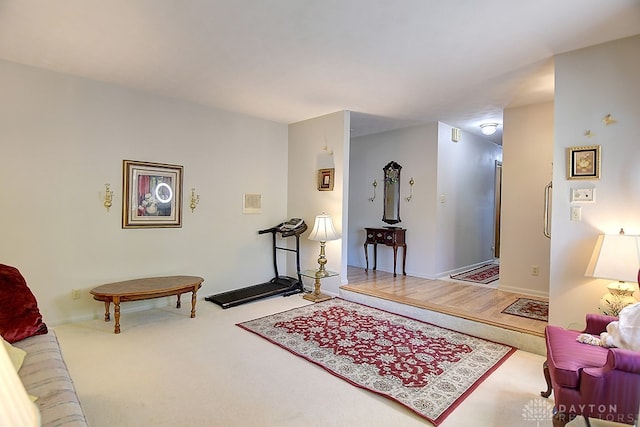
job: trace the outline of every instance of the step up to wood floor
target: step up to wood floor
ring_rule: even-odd
[[[463,318],[440,312],[410,305],[382,298],[348,290],[343,287],[340,290],[340,297],[346,300],[358,303],[405,316],[481,338],[513,346],[519,349],[544,356],[546,352],[544,337],[533,334],[485,323],[481,321]]]

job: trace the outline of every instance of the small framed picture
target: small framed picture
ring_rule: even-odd
[[[323,169],[318,170],[318,191],[333,191],[334,183],[334,168],[329,168]]]
[[[601,147],[599,145],[595,146],[571,147],[567,148],[567,179],[590,179],[595,180],[600,179]]]
[[[154,228],[181,227],[182,185],[182,179],[183,167],[178,165],[123,160],[123,228]]]

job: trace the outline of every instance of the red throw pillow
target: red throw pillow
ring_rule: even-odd
[[[25,338],[35,335],[44,334],[48,332],[46,324],[42,320],[42,316],[38,308],[36,299],[28,287],[24,278],[18,270],[14,267],[0,264],[0,334],[8,343],[13,343]]]

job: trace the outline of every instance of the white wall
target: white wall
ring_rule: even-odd
[[[503,157],[502,221],[500,289],[540,296],[549,296],[550,239],[543,235],[544,199],[544,187],[552,180],[553,152],[554,106],[552,102],[504,110]],[[539,267],[539,275],[534,277],[531,273],[533,265]]]
[[[342,231],[348,220],[348,206],[342,202],[349,197],[347,185],[349,180],[349,140],[350,112],[342,111],[289,125],[289,145],[288,202],[287,211],[289,216],[303,218],[310,229],[302,235],[300,240],[301,250],[301,270],[318,269],[317,261],[320,250],[320,243],[308,240],[308,236],[314,224],[315,216],[324,212],[332,216],[336,231],[342,235],[341,239],[326,243],[327,270],[339,272],[340,276],[322,279],[322,292],[337,296],[341,284],[346,282],[346,258],[341,255],[346,252],[348,236]],[[318,191],[317,186],[318,169],[329,168],[335,168],[334,191]],[[313,280],[304,278],[305,288],[312,290]],[[295,274],[295,268],[289,263],[289,274]]]
[[[204,276],[205,282],[199,297],[266,281],[273,276],[270,238],[256,233],[287,218],[287,126],[203,107],[100,83],[0,61],[0,180],[3,184],[0,188],[0,262],[19,267],[37,298],[46,322],[52,324],[80,318],[103,315],[104,305],[90,299],[89,290],[99,284],[148,276],[182,274]],[[122,159],[178,164],[184,166],[184,187],[185,197],[194,186],[202,198],[194,214],[187,208],[188,200],[184,200],[183,227],[176,229],[121,229]],[[262,193],[263,214],[242,215],[242,196],[243,192]],[[114,205],[108,214],[102,204],[105,183],[110,183],[115,193]],[[81,300],[71,300],[72,289],[81,289]],[[136,308],[141,302],[123,304],[123,311]]]
[[[441,123],[432,123],[425,125],[391,131],[352,139],[349,210],[350,210],[348,260],[350,265],[365,267],[363,244],[365,240],[364,227],[382,227],[383,167],[392,160],[402,165],[401,190],[400,226],[407,229],[407,274],[419,277],[434,278],[466,266],[492,259],[494,199],[494,162],[501,157],[501,147],[464,131],[458,144],[451,141],[451,126]],[[390,248],[378,247],[378,270],[393,272],[393,256]],[[412,201],[407,202],[405,198],[409,195],[409,180],[413,177],[415,182]],[[378,181],[377,196],[373,203],[367,199],[373,195],[373,179]],[[370,267],[373,263],[373,250],[370,248]],[[440,194],[445,195],[445,202],[441,203]]]
[[[584,277],[584,273],[598,234],[603,233],[617,233],[622,226],[628,234],[640,234],[640,168],[637,163],[640,158],[640,59],[640,35],[563,54],[556,56],[555,130],[554,163],[553,173],[554,187],[552,224],[550,287],[550,323],[565,326],[584,323],[585,313],[597,311],[598,300],[606,291],[607,281]],[[602,150],[601,179],[588,181],[566,179],[566,147],[600,145]],[[571,188],[596,188],[596,204],[582,206],[582,222],[570,221],[570,192]],[[618,123],[606,127],[602,120],[606,114],[612,114]],[[590,138],[583,135],[588,128],[595,135]]]

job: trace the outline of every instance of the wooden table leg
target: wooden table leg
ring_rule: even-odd
[[[105,322],[111,321],[110,320],[110,301],[106,300],[108,301],[105,301],[105,318],[104,316]]]
[[[195,318],[196,314],[196,308],[195,310],[196,304],[196,300],[197,300],[196,296],[197,292],[197,286],[194,286],[192,293],[191,304],[192,302],[191,318]]]
[[[374,263],[373,270],[376,270],[377,268],[377,243],[375,243],[373,244],[374,248]]]
[[[393,261],[394,263],[393,276],[396,277],[396,273],[397,257],[398,246],[396,245],[393,246],[394,257]]]
[[[177,309],[181,308],[181,294],[177,294],[177,300],[176,307]]]
[[[115,334],[119,334],[120,332],[120,298],[119,296],[115,296],[113,300],[114,304],[114,308],[115,326],[114,330]]]
[[[364,249],[366,264],[365,272],[368,271],[369,266],[368,251],[368,244],[366,241],[364,244]]]
[[[406,256],[407,246],[405,243],[403,246],[403,275],[406,275]]]

